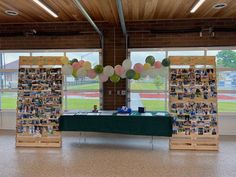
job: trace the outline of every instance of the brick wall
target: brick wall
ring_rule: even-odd
[[[127,30],[129,34],[129,48],[153,48],[176,47],[199,47],[222,46],[236,46],[236,17],[231,19],[214,19],[202,20],[198,19],[184,20],[167,20],[144,22],[129,22],[125,25],[127,25]],[[215,37],[210,37],[209,32],[207,31],[203,31],[202,37],[199,37],[199,33],[201,29],[207,29],[211,26],[215,32]]]
[[[236,46],[236,18],[232,18],[230,19],[214,19],[202,20],[198,19],[186,20],[167,20],[143,22],[126,22],[127,29],[129,36],[129,48],[142,48],[187,47],[196,47],[219,46]],[[68,22],[66,23],[28,23],[22,24],[0,24],[0,49],[4,50],[7,49],[70,49],[99,48],[101,47],[99,37],[89,23],[85,22]],[[201,28],[206,28],[213,27],[213,31],[215,28],[215,38],[210,37],[207,31],[203,32],[203,37],[199,38],[199,32]],[[97,23],[99,27],[104,33],[106,36],[106,33],[113,30],[113,26],[106,23]],[[116,29],[117,34],[116,37],[116,42],[120,45],[124,45],[117,39],[122,39],[123,35],[120,33],[121,29]],[[27,32],[31,31],[33,28],[39,33],[34,36],[27,36]],[[108,38],[113,38],[115,35],[107,35]],[[52,35],[56,33],[61,33],[61,35]],[[186,30],[189,32],[180,32]],[[105,46],[112,48],[110,45]],[[176,30],[179,32],[172,32]],[[169,31],[166,34],[165,31]],[[78,34],[73,34],[77,32]]]
[[[84,22],[82,23],[52,23],[54,24],[46,23],[28,23],[22,24],[0,24],[0,49],[4,50],[11,49],[71,49],[85,49],[100,48],[100,44],[99,37],[88,22]],[[36,35],[29,35],[33,28],[37,31]],[[61,35],[53,35],[56,33]]]
[[[114,28],[108,28],[104,30],[104,41],[103,58],[103,62],[104,66],[109,65],[114,66],[119,64],[121,65],[123,60],[126,58],[126,54],[125,39],[120,29]],[[104,83],[103,86],[103,108],[106,110],[112,110],[116,109],[121,106],[126,105],[125,99],[126,100],[124,95],[117,94],[117,91],[121,93],[121,90],[126,90],[126,81],[127,80],[123,79],[118,82],[120,83],[115,84],[110,81]]]
[[[221,46],[236,46],[236,19],[232,18],[233,19],[210,19],[204,20],[198,19],[192,20],[167,20],[143,22],[126,22],[127,30],[129,35],[128,46],[130,48],[150,48],[183,47],[198,47]],[[0,24],[0,50],[15,49],[84,49],[101,48],[99,37],[90,25],[86,22],[69,22],[65,23],[48,23]],[[114,27],[106,23],[97,23],[104,34],[103,64],[115,66],[117,64],[121,64],[126,57],[125,39],[119,27]],[[114,109],[125,104],[125,96],[117,95],[117,91],[125,90],[126,86],[126,81],[122,80],[118,84],[114,84],[109,81],[103,84],[103,103],[104,109]],[[199,33],[201,29],[207,29],[212,26],[215,31],[215,37],[210,37],[207,31],[203,32],[203,36],[199,38]],[[30,30],[34,29],[39,33],[34,36],[26,35]],[[56,32],[59,35],[55,35]]]

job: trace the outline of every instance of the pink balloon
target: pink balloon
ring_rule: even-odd
[[[162,64],[161,63],[160,61],[156,61],[154,64],[154,66],[156,69],[160,69]]]
[[[116,65],[114,69],[116,74],[119,76],[121,76],[123,73],[124,75],[125,69],[124,67],[120,65]]]
[[[72,65],[72,66],[74,70],[77,70],[82,66],[78,63],[80,62],[74,62]]]
[[[137,63],[134,65],[134,69],[137,73],[141,73],[143,70],[143,65],[141,63]]]
[[[106,82],[108,80],[108,76],[103,73],[99,75],[99,78],[101,82]]]
[[[89,69],[91,70],[88,70],[87,75],[89,78],[94,79],[95,78],[97,74],[96,73],[93,69]]]

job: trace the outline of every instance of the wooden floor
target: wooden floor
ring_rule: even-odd
[[[220,149],[219,152],[197,151],[186,151],[176,150],[170,151],[168,145],[168,139],[164,138],[154,138],[154,151],[150,142],[150,137],[101,134],[86,133],[86,143],[83,138],[79,140],[79,133],[63,133],[63,141],[62,148],[15,148],[15,139],[14,132],[4,131],[0,131],[0,177],[236,177],[236,136],[225,136],[221,137]]]

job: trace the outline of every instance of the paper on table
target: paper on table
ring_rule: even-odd
[[[100,112],[100,115],[113,115],[114,112]]]
[[[63,115],[74,115],[76,113],[63,113]]]
[[[120,116],[129,116],[131,114],[127,113],[118,113],[115,115]]]
[[[87,112],[79,112],[75,115],[87,115]]]
[[[165,113],[163,112],[159,112],[154,115],[161,116],[165,116]]]
[[[92,113],[87,113],[87,115],[100,115],[100,113],[96,113],[90,112]]]
[[[141,113],[142,116],[152,116],[152,113]]]

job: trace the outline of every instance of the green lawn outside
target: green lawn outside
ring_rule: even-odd
[[[218,102],[219,113],[220,112],[236,112],[236,102]]]
[[[138,82],[132,82],[131,85],[131,90],[164,90],[164,85],[158,86],[158,87],[153,83]]]
[[[2,101],[1,99],[2,103],[2,109],[16,109],[16,99],[17,101],[16,97],[2,97]]]
[[[132,82],[131,85],[131,90],[164,90],[164,85],[158,86],[158,87],[153,83],[137,82]],[[70,86],[67,87],[68,90],[98,90],[99,88],[99,83],[93,83],[89,84],[81,84]]]
[[[99,109],[99,100],[97,99],[84,99],[72,98],[68,98],[67,105],[68,103],[68,108],[66,109],[71,110],[93,110],[93,105],[97,105]]]
[[[99,83],[93,83],[89,84],[83,84],[79,85],[67,86],[67,89],[70,90],[99,90]]]
[[[141,101],[143,105],[146,109],[148,111],[165,111],[165,101],[159,100],[141,100]]]

